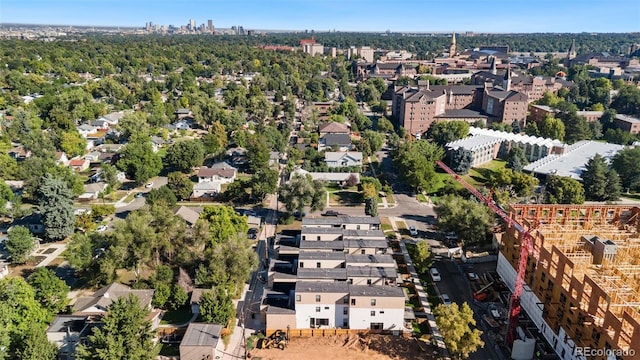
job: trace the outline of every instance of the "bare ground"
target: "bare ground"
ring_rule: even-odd
[[[344,335],[340,336],[292,338],[285,350],[273,349],[255,349],[251,353],[253,359],[259,358],[263,360],[282,360],[286,359],[323,360],[327,359],[368,360],[435,359],[432,355],[432,348],[424,343],[418,344],[417,340],[400,337],[378,335]]]

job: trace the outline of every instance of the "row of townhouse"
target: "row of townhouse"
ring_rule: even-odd
[[[277,236],[274,246],[274,256],[269,265],[267,284],[268,291],[264,294],[261,309],[268,330],[289,328],[294,329],[336,328],[402,331],[405,327],[405,294],[398,285],[397,264],[389,253],[386,238],[380,227],[380,220],[376,217],[339,217],[304,218],[300,234]]]

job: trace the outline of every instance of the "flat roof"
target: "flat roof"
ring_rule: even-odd
[[[343,241],[345,248],[387,248],[388,244],[386,240],[379,240],[357,239],[348,239]]]
[[[349,285],[345,282],[318,282],[302,281],[296,283],[295,293],[300,293],[319,293],[317,292],[326,293],[345,293],[345,294],[349,292]]]
[[[484,135],[474,135],[468,137],[451,142],[445,145],[448,148],[455,149],[462,148],[468,150],[474,150],[480,147],[488,145],[494,145],[503,141],[503,140],[495,137]]]
[[[209,346],[216,347],[221,336],[222,326],[217,324],[199,323],[190,323],[184,336],[179,346]]]
[[[310,279],[330,279],[341,280],[343,281],[347,279],[347,270],[344,268],[298,268],[297,272],[297,276],[299,280]]]
[[[391,264],[395,264],[395,260],[393,259],[392,255],[388,254],[375,254],[377,255],[369,254],[345,254],[345,260],[348,266],[349,264],[364,263],[370,263]]]
[[[393,286],[387,286],[365,285],[349,285],[349,293],[351,297],[356,296],[366,296],[389,297],[400,297],[404,299],[404,292],[401,287]]]
[[[345,261],[345,254],[340,252],[303,252],[299,254],[298,261],[311,260],[330,260]]]
[[[336,217],[307,217],[303,218],[302,223],[302,227],[308,226],[319,225],[331,225],[354,224],[380,224],[380,220],[379,217],[361,216],[338,216]]]
[[[300,243],[300,250],[309,249],[330,249],[343,250],[345,245],[343,241],[314,241],[302,240]]]
[[[374,277],[393,278],[397,278],[397,271],[392,267],[384,267],[362,266],[346,266],[346,273],[347,277]]]
[[[543,175],[556,175],[566,177],[570,177],[577,180],[581,180],[581,175],[588,161],[597,154],[599,154],[608,161],[624,147],[623,145],[612,144],[588,140],[583,140],[567,147],[563,155],[551,155],[524,166],[523,170]]]
[[[627,122],[632,123],[636,123],[640,122],[640,119],[634,117],[629,115],[621,114],[616,114],[616,119]]]

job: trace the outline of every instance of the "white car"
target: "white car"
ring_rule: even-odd
[[[448,295],[449,294],[442,294],[441,297],[443,304],[447,306],[450,306],[452,303]]]
[[[418,234],[418,232],[415,226],[411,225],[410,227],[409,225],[409,231],[411,236],[417,236]]]
[[[103,225],[99,226],[96,230],[98,232],[103,232],[107,230],[109,228],[105,225]]]
[[[431,277],[434,282],[437,282],[441,281],[441,277],[437,269],[435,268],[430,268],[429,272],[430,272]]]
[[[146,188],[152,188],[154,184],[153,182],[150,182],[146,184],[145,187]]]
[[[469,272],[468,275],[469,280],[473,280],[472,281],[478,280],[478,276],[477,274],[473,272]]]

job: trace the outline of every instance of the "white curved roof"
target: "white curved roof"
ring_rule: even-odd
[[[564,145],[560,140],[538,137],[507,132],[475,127],[470,127],[469,134],[474,136],[479,135],[494,137],[513,142],[518,142],[524,144],[543,146],[550,148],[554,146],[562,146]]]

